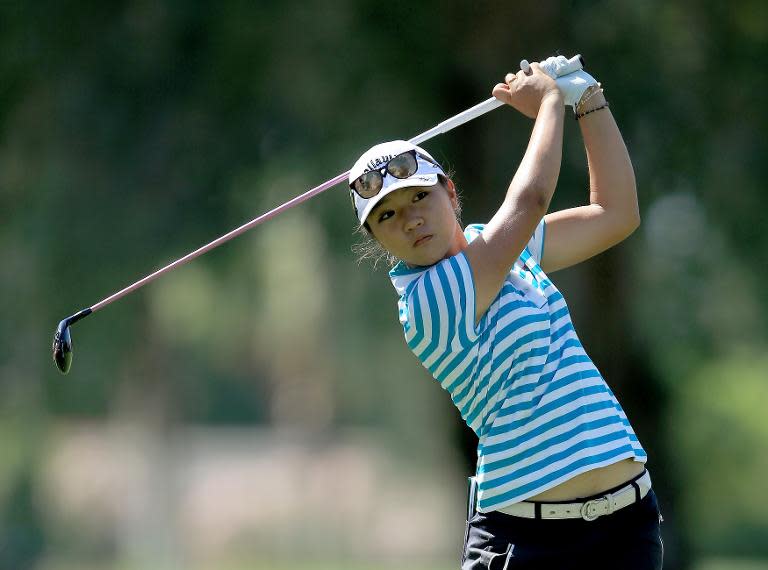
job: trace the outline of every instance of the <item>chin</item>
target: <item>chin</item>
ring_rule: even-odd
[[[443,253],[423,251],[417,255],[409,256],[411,258],[405,260],[409,265],[422,266],[431,266],[448,257],[447,251]]]

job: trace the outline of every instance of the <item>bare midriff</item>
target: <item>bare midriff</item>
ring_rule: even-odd
[[[561,484],[535,496],[525,499],[529,501],[565,501],[595,495],[626,482],[630,480],[643,472],[645,468],[644,464],[629,458],[619,462],[583,473]]]

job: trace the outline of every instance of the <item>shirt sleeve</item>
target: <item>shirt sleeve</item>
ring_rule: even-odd
[[[460,253],[454,256],[443,260],[430,268],[409,289],[401,299],[400,315],[404,326],[406,341],[411,349],[427,368],[431,368],[449,353],[466,348],[476,342],[478,336],[475,325],[475,285],[471,267],[464,253]]]
[[[545,231],[546,231],[544,218],[541,220],[535,229],[533,234],[526,247],[536,262],[540,264],[543,257],[545,238]]]
[[[544,252],[545,232],[546,231],[544,217],[536,227],[531,238],[526,245],[531,256],[535,259],[537,263],[541,261]],[[485,227],[485,224],[470,224],[465,230],[465,236],[469,242],[473,241],[477,236],[481,234]]]

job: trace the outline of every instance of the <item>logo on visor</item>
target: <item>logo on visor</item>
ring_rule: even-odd
[[[398,155],[390,154],[391,155],[386,155],[382,157],[377,158],[373,160],[369,161],[363,173],[373,170],[392,159]]]

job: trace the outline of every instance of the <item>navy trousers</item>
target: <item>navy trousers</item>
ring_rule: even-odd
[[[652,488],[642,500],[608,515],[602,516],[593,521],[578,519],[531,519],[512,516],[497,512],[481,513],[475,511],[474,492],[470,492],[469,514],[466,528],[461,569],[466,570],[656,570],[662,569],[663,547],[660,531],[661,515],[656,495]],[[584,499],[597,498],[601,495]]]

